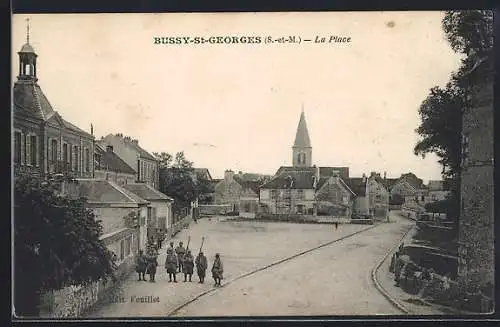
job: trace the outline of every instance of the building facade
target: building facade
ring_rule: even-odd
[[[136,172],[117,155],[113,152],[113,146],[107,146],[103,148],[102,144],[96,141],[94,149],[94,177],[97,179],[109,180],[121,186],[130,183],[134,183],[137,177]]]
[[[159,188],[159,162],[155,157],[139,146],[138,140],[118,133],[116,134],[110,134],[104,137],[99,141],[104,147],[112,145],[114,153],[120,157],[123,161],[135,171],[136,175],[136,182],[142,182],[147,184],[158,190]]]
[[[174,200],[166,195],[155,189],[150,185],[143,183],[130,183],[123,185],[123,188],[143,199],[147,200],[149,203],[147,214],[147,220],[149,221],[148,228],[148,236],[152,236],[159,232],[166,233],[171,227],[173,223],[173,219],[172,204]]]
[[[460,287],[468,292],[476,292],[480,290],[492,297],[494,296],[495,261],[494,248],[494,150],[493,115],[494,111],[493,82],[494,73],[493,60],[493,54],[478,60],[475,67],[468,75],[473,86],[470,92],[471,105],[464,109],[462,137],[463,141],[461,172],[461,210],[459,222],[459,263],[458,276]]]
[[[78,177],[92,178],[94,173],[93,167],[94,137],[90,134],[62,118],[60,114],[54,110],[38,83],[37,70],[37,55],[28,41],[18,53],[19,59],[19,74],[13,88],[13,131],[12,135],[13,141],[12,153],[13,165],[15,174],[24,172],[44,176],[52,174],[63,174]]]

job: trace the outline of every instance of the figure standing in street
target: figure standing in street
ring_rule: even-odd
[[[150,282],[155,282],[155,276],[158,264],[157,260],[157,256],[156,253],[152,252],[149,256],[148,254],[148,262],[146,272],[150,277]]]
[[[165,237],[164,233],[160,230],[158,230],[157,235],[157,244],[158,250],[160,250],[162,246],[162,243],[165,238]]]
[[[335,228],[337,231],[338,227],[338,222],[335,222]]]
[[[174,252],[171,248],[167,248],[167,254],[166,258],[165,267],[169,276],[169,282],[172,282],[172,278],[175,283],[177,283],[176,278],[178,260]]]
[[[173,252],[175,250],[174,246],[174,242],[172,241],[171,241],[168,248],[167,249],[167,253],[170,248]]]
[[[144,255],[142,250],[139,250],[138,257],[137,255],[136,262],[136,271],[139,275],[139,277],[138,281],[145,281],[145,274],[147,266],[146,258]]]
[[[223,278],[223,265],[219,253],[216,253],[212,269],[212,273],[215,284],[214,286],[221,286],[221,281]]]
[[[184,257],[183,266],[184,278],[184,282],[188,281],[187,280],[188,277],[189,281],[190,283],[191,281],[193,272],[194,264],[194,259],[192,255],[190,250],[187,250],[187,252]]]
[[[199,278],[199,283],[204,283],[205,273],[206,275],[206,270],[208,266],[206,257],[204,256],[203,252],[200,252],[197,257],[195,263],[196,263],[197,273],[197,274]]]
[[[183,262],[185,253],[185,249],[183,246],[183,242],[181,241],[178,246],[175,250],[177,256],[178,262],[178,272],[182,272],[183,266]]]

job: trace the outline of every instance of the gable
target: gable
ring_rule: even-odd
[[[351,196],[352,194],[343,183],[340,182],[340,179],[331,178],[317,191],[317,200],[322,201],[330,201],[335,200],[341,202],[344,196]]]
[[[58,127],[63,129],[66,127],[63,121],[61,116],[57,113],[55,112],[47,119],[46,124]]]
[[[398,194],[405,195],[410,195],[415,193],[416,191],[416,189],[411,185],[407,182],[403,180],[401,180],[395,184],[391,189],[391,194],[400,193]]]

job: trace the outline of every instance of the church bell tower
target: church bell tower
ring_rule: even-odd
[[[302,110],[297,130],[294,144],[292,148],[293,152],[293,158],[292,162],[294,167],[312,167],[312,149],[308,131],[303,108]]]
[[[36,72],[36,65],[37,55],[32,47],[29,42],[29,19],[27,19],[27,35],[26,42],[18,53],[19,57],[19,71],[18,80],[30,80],[35,82],[37,81]]]

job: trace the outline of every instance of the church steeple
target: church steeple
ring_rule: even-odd
[[[297,129],[294,144],[292,148],[293,156],[293,166],[298,167],[310,167],[312,164],[312,149],[308,131],[303,106],[302,108],[301,115]]]
[[[36,72],[36,61],[37,55],[32,47],[29,42],[29,32],[30,34],[29,25],[29,18],[27,18],[27,31],[26,42],[18,53],[19,57],[19,71],[18,80],[30,80],[37,81]]]

